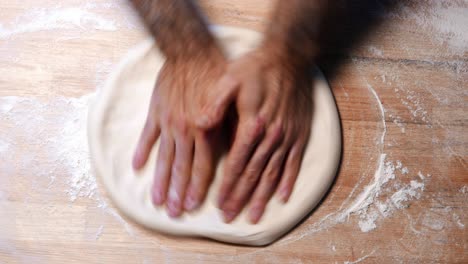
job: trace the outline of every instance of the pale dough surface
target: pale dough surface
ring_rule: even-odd
[[[312,131],[300,172],[289,202],[283,206],[276,197],[271,200],[264,215],[259,223],[255,225],[249,223],[244,212],[231,224],[223,223],[220,212],[215,205],[216,192],[221,176],[222,161],[218,166],[216,175],[206,201],[198,211],[184,215],[179,219],[170,219],[164,209],[153,206],[150,196],[150,190],[155,163],[158,144],[154,147],[149,162],[143,170],[136,172],[132,170],[131,161],[134,150],[144,123],[155,81],[164,60],[152,41],[148,40],[129,52],[113,75],[109,79],[105,88],[101,91],[90,109],[89,116],[89,141],[93,162],[96,172],[116,206],[126,215],[142,225],[166,233],[181,235],[206,237],[226,242],[253,245],[263,245],[273,242],[292,228],[312,210],[324,196],[334,178],[339,164],[341,149],[341,134],[339,118],[333,96],[326,81],[318,73],[313,87],[314,95]],[[229,56],[235,58],[256,46],[261,39],[261,35],[255,32],[243,29],[226,27],[215,27],[213,30]]]

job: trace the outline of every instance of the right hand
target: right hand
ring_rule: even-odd
[[[234,133],[234,141],[227,156],[224,174],[219,191],[218,206],[223,210],[225,221],[230,223],[249,202],[249,218],[252,223],[257,223],[262,216],[267,204],[275,192],[282,202],[286,202],[291,195],[301,164],[304,150],[310,134],[312,115],[312,86],[311,75],[309,71],[309,62],[297,57],[290,56],[276,51],[276,47],[265,45],[230,63],[227,67],[218,87],[218,92],[205,108],[204,115],[198,120],[198,125],[205,129],[214,127],[220,124],[230,106],[234,104],[238,119]]]

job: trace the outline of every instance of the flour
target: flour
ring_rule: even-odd
[[[95,235],[95,240],[98,240],[101,236],[103,233],[104,229],[104,225],[101,225]]]
[[[386,161],[384,167],[377,170],[374,182],[366,187],[365,191],[360,195],[365,195],[367,198],[367,202],[363,202],[360,200],[355,200],[358,202],[359,206],[350,207],[351,210],[347,212],[348,214],[355,213],[359,214],[359,220],[358,224],[362,232],[369,232],[377,228],[376,222],[381,219],[391,216],[396,210],[400,210],[406,208],[411,201],[420,198],[425,186],[424,182],[413,180],[408,184],[404,184],[397,180],[392,185],[386,184],[390,181],[397,179],[397,173],[402,176],[409,173],[409,169],[402,165],[401,161],[394,162]],[[391,195],[390,198],[383,200],[379,198],[384,194],[387,195]],[[392,193],[395,186],[401,186],[401,187]]]
[[[61,132],[50,139],[52,151],[57,155],[56,157],[68,170],[69,178],[67,182],[70,187],[67,191],[70,201],[74,201],[79,197],[92,197],[96,194],[97,186],[96,180],[91,171],[91,167],[87,139],[87,123],[88,107],[90,100],[94,97],[94,93],[77,99],[68,99],[62,98],[61,102],[71,107],[70,115],[64,123]]]
[[[375,253],[376,250],[375,250],[370,253],[354,261],[346,261],[342,263],[344,264],[355,264],[359,263],[363,261]]]
[[[0,154],[6,153],[4,154],[6,154],[9,148],[9,145],[11,145],[4,140],[0,139]]]
[[[373,55],[377,57],[383,57],[384,54],[382,50],[377,48],[377,47],[371,45],[369,46],[368,47],[368,51]]]
[[[468,185],[464,185],[466,186],[461,187],[459,190],[460,193],[464,194],[468,193]]]
[[[459,229],[464,229],[465,225],[462,221],[461,217],[458,214],[454,213],[453,213],[452,217],[454,222],[455,222]]]
[[[117,30],[117,26],[116,22],[108,20],[83,8],[73,7],[71,8],[47,8],[34,9],[19,16],[12,22],[8,25],[2,25],[0,28],[0,39],[7,38],[17,35],[27,33],[60,29],[66,30],[67,29],[92,30],[113,31]]]
[[[72,202],[79,197],[92,197],[95,193],[97,188],[96,181],[91,172],[86,131],[87,111],[89,102],[93,96],[92,94],[77,99],[63,97],[46,102],[31,98],[15,97],[0,97],[1,112],[0,117],[1,124],[9,124],[0,133],[1,138],[12,139],[9,141],[1,140],[0,150],[9,149],[12,156],[23,152],[22,147],[28,146],[28,150],[22,160],[12,162],[17,165],[16,169],[21,172],[22,166],[29,166],[31,160],[35,160],[36,155],[42,154],[49,161],[32,169],[34,174],[50,178],[52,184],[57,174],[61,174],[58,168],[66,168],[66,174],[69,178],[65,182],[70,186],[66,192]]]
[[[468,25],[468,9],[463,5],[463,1],[450,1],[428,0],[424,4],[416,5],[419,7],[415,10],[413,5],[403,2],[399,3],[397,10],[394,12],[387,14],[388,17],[413,21],[424,30],[422,31],[431,32],[430,40],[440,45],[447,45],[452,53],[462,55],[466,52],[466,48],[468,44],[468,34],[466,34],[466,25]]]
[[[115,31],[120,28],[137,29],[144,29],[136,14],[132,9],[128,8],[129,3],[126,1],[113,1],[96,3],[92,1],[79,6],[75,6],[63,8],[61,5],[45,8],[37,8],[29,10],[17,16],[10,22],[6,24],[0,24],[0,39],[6,39],[23,34],[45,31],[60,30],[66,30],[58,40],[66,40],[80,37],[82,33],[94,31]],[[113,9],[117,14],[118,20],[109,17],[109,13],[105,9]]]
[[[399,209],[403,209],[407,207],[406,202],[414,198],[419,199],[422,191],[424,190],[424,185],[422,182],[414,181],[414,180],[410,182],[410,185],[395,192],[390,198],[394,206]]]
[[[431,230],[438,231],[445,229],[446,223],[443,219],[436,217],[433,215],[426,215],[426,217],[424,217],[422,221],[422,225],[431,229]]]

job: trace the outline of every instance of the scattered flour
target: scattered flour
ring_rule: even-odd
[[[368,232],[377,228],[376,222],[381,219],[391,216],[396,210],[400,210],[408,207],[410,202],[414,200],[420,199],[426,183],[422,181],[411,180],[409,184],[405,184],[395,178],[397,178],[397,174],[403,176],[409,173],[409,170],[405,167],[403,167],[401,161],[397,161],[396,165],[390,161],[386,161],[383,169],[377,171],[380,175],[375,179],[386,179],[384,180],[374,180],[374,182],[366,187],[373,190],[372,195],[368,197],[368,203],[362,203],[360,209],[353,212],[359,214],[359,220],[358,224],[362,232]],[[380,197],[385,195],[391,197],[383,200]],[[391,180],[395,181],[390,185],[387,184]],[[395,186],[402,186],[395,191]]]
[[[364,256],[354,261],[346,261],[342,263],[344,264],[354,264],[359,263],[363,261],[368,258],[374,254],[376,250],[373,251],[367,255]]]
[[[464,185],[466,186],[461,187],[459,191],[459,192],[464,194],[468,193],[468,185]]]
[[[28,33],[56,30],[74,30],[73,36],[64,36],[60,39],[73,39],[81,36],[81,34],[76,35],[76,32],[80,33],[94,31],[115,31],[120,28],[137,29],[144,29],[135,11],[129,7],[128,1],[119,1],[107,1],[97,3],[93,1],[77,6],[73,6],[64,8],[59,4],[55,6],[46,8],[36,8],[19,15],[10,22],[5,24],[0,24],[0,39],[5,39]],[[109,15],[108,9],[113,9],[113,13],[120,18],[117,20]]]
[[[431,230],[438,231],[439,231],[445,228],[446,224],[446,223],[443,219],[434,217],[433,215],[427,215],[422,221],[422,225],[431,229]]]
[[[407,202],[413,199],[419,199],[422,191],[423,191],[425,185],[421,182],[416,181],[412,180],[410,183],[410,185],[403,188],[394,193],[390,198],[394,206],[399,209],[403,209],[407,207],[406,201]]]
[[[34,9],[19,16],[12,22],[8,25],[4,25],[0,27],[0,39],[8,38],[20,34],[42,31],[60,29],[100,30],[107,31],[113,31],[117,30],[117,26],[116,22],[108,20],[97,14],[83,8],[75,7],[69,8],[47,8]]]
[[[70,202],[82,197],[95,199],[98,203],[97,207],[102,209],[115,217],[124,226],[128,233],[133,235],[133,231],[125,220],[103,200],[99,199],[95,179],[91,172],[86,135],[86,118],[88,105],[94,95],[89,95],[79,98],[60,98],[45,102],[36,99],[17,97],[0,97],[0,128],[7,124],[7,130],[0,129],[0,154],[7,152],[12,153],[22,145],[28,144],[31,151],[30,156],[21,157],[26,160],[34,159],[35,152],[46,153],[48,161],[35,169],[39,176],[50,177],[51,181],[55,181],[55,175],[65,175],[66,188],[65,192]],[[299,239],[313,232],[320,231],[349,220],[352,215],[357,216],[357,224],[362,232],[369,232],[378,228],[378,222],[409,206],[413,201],[421,198],[431,175],[425,175],[420,171],[415,175],[400,161],[391,161],[384,148],[387,126],[385,119],[386,112],[374,88],[368,83],[368,89],[377,101],[382,120],[382,133],[378,139],[379,149],[377,167],[370,182],[361,189],[358,183],[348,198],[337,211],[326,216],[321,220],[308,226],[305,231],[297,237],[288,237],[278,244]],[[101,3],[88,2],[83,7],[36,9],[26,12],[7,24],[0,24],[0,39],[9,38],[20,34],[57,29],[74,29],[80,31],[91,30],[114,31],[122,26],[121,22],[107,19],[105,15],[95,11],[100,8],[118,8],[122,1],[110,1]],[[459,54],[466,52],[467,40],[466,28],[468,16],[466,8],[460,8],[448,1],[440,1],[431,0],[431,6],[417,12],[402,4],[398,16],[416,21],[419,26],[433,29],[435,41],[447,44],[453,52]],[[428,122],[425,107],[418,94],[399,89],[395,92],[403,105],[409,110],[413,118]],[[433,217],[427,217],[422,220],[422,225],[436,231],[445,229],[447,222]],[[111,62],[105,61],[98,66],[96,82],[104,82],[105,74],[111,66]],[[386,114],[405,134],[405,126],[399,116]],[[453,222],[461,229],[465,227],[463,216],[452,213]],[[395,82],[399,76],[391,76],[386,73],[379,76],[383,83]],[[369,46],[367,50],[377,57],[384,57],[384,52],[374,46]],[[376,252],[375,251],[354,261],[348,261],[343,263],[360,263]],[[101,225],[95,235],[96,240],[100,238],[105,227]],[[17,171],[28,162],[20,162],[15,164]],[[463,194],[468,193],[468,186],[464,186],[458,191]],[[354,190],[362,191],[354,196]],[[57,170],[65,167],[65,172]],[[336,252],[335,244],[331,249]]]
[[[2,140],[1,138],[0,140],[0,154],[7,153],[7,152],[9,148],[9,143],[6,143],[8,142]]]
[[[6,126],[0,133],[0,138],[11,139],[11,143],[4,142],[0,145],[2,149],[10,149],[11,155],[14,156],[24,152],[22,146],[28,146],[27,155],[22,157],[24,161],[20,160],[13,163],[19,165],[16,169],[21,172],[21,166],[27,166],[31,160],[35,163],[36,155],[43,155],[48,161],[33,169],[35,174],[48,177],[54,183],[56,175],[64,174],[59,170],[65,167],[68,178],[66,182],[69,187],[66,191],[71,201],[75,201],[79,197],[92,197],[96,192],[97,187],[95,179],[91,172],[86,131],[88,105],[94,93],[77,99],[61,97],[48,102],[44,102],[37,99],[9,96],[0,98],[0,103],[3,107],[0,113],[0,122]]]
[[[458,214],[454,213],[453,213],[452,217],[454,222],[455,222],[458,227],[458,228],[463,229],[464,229],[465,225],[462,221],[462,220]]]
[[[445,44],[450,48],[450,52],[462,55],[466,52],[466,48],[468,45],[468,34],[466,34],[466,25],[468,25],[468,9],[466,6],[466,1],[452,1],[428,0],[421,4],[412,4],[404,1],[400,2],[396,11],[389,13],[388,16],[394,18],[411,20],[423,29],[423,31],[433,33],[430,39],[437,44]],[[416,10],[413,6],[417,6]]]
[[[384,54],[382,50],[377,48],[377,47],[371,45],[369,46],[368,47],[368,51],[373,55],[379,57],[383,57]]]
[[[102,233],[103,235],[104,225],[101,225],[95,235],[95,240],[97,240],[101,237]]]

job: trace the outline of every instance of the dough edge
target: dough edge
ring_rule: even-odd
[[[321,75],[317,81],[321,85],[326,85],[322,92],[325,96],[330,114],[332,118],[328,133],[334,139],[334,143],[325,147],[330,148],[330,154],[325,162],[326,172],[317,179],[311,181],[310,185],[319,185],[302,198],[303,204],[296,204],[296,208],[293,212],[287,211],[289,215],[280,215],[272,219],[268,219],[264,216],[258,225],[266,226],[255,231],[256,228],[244,223],[238,226],[252,230],[238,230],[234,225],[244,220],[238,218],[232,225],[220,224],[224,229],[216,230],[196,227],[186,224],[187,228],[180,228],[166,225],[162,222],[146,217],[142,217],[142,213],[134,213],[128,205],[128,201],[125,201],[126,196],[113,190],[112,176],[107,167],[100,137],[103,131],[102,126],[107,109],[115,92],[116,84],[127,67],[138,63],[143,57],[154,46],[154,41],[149,39],[129,51],[109,77],[103,89],[99,91],[98,95],[90,107],[88,117],[88,135],[90,151],[95,172],[113,202],[121,212],[134,221],[146,227],[165,233],[188,236],[201,236],[225,242],[259,246],[271,243],[286,233],[296,225],[316,207],[328,190],[335,177],[341,156],[341,128],[337,108],[332,94],[328,85]],[[255,38],[258,33],[244,29],[224,26],[222,27],[213,27],[214,32],[219,35]],[[294,202],[298,187],[300,178],[306,164],[303,162],[293,194],[290,200],[285,206]],[[266,212],[271,209],[269,204]],[[174,220],[176,224],[182,221]],[[130,146],[132,152],[134,146]],[[314,119],[312,125],[316,124]],[[213,223],[205,223],[209,225]]]

